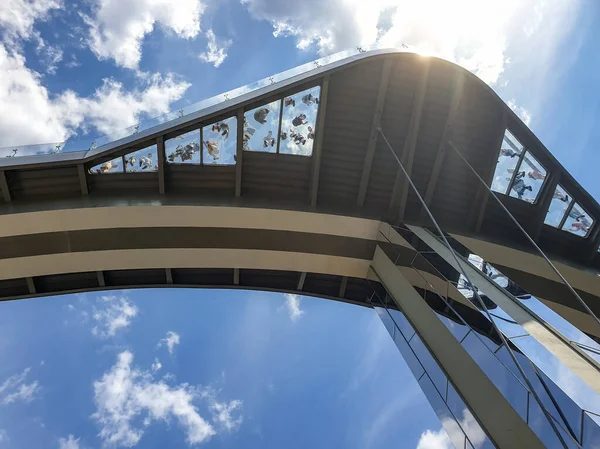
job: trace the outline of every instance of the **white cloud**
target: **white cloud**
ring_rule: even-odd
[[[220,402],[213,400],[210,406],[213,413],[213,421],[229,432],[237,430],[243,421],[241,414],[242,406],[242,401],[238,400],[233,400],[228,403],[224,402]]]
[[[528,110],[521,106],[517,105],[515,99],[512,99],[507,102],[507,104],[517,115],[528,127],[530,124],[532,119],[532,115],[531,114]]]
[[[160,370],[162,368],[162,364],[161,363],[158,359],[159,358],[155,358],[155,360],[151,367],[152,372],[156,372]]]
[[[141,48],[144,37],[153,31],[155,24],[160,24],[167,30],[174,32],[178,37],[188,39],[196,37],[200,31],[200,19],[204,9],[203,3],[199,0],[180,0],[176,1],[164,0],[96,0],[96,6],[91,17],[82,16],[90,28],[89,46],[99,59],[113,59],[117,65],[137,70],[141,57]]]
[[[179,344],[180,342],[180,335],[172,331],[168,331],[166,337],[160,340],[158,344],[157,343],[157,348],[164,346],[162,345],[166,345],[170,354],[172,355],[174,350],[175,345]]]
[[[186,433],[187,440],[190,445],[205,443],[217,433],[214,427],[200,415],[197,406],[193,404],[196,399],[209,399],[209,408],[217,413],[216,418],[217,424],[227,427],[227,423],[231,423],[233,429],[240,418],[232,418],[231,413],[241,407],[241,402],[233,401],[226,405],[217,405],[211,390],[200,387],[193,387],[187,384],[172,386],[166,384],[164,380],[154,380],[151,373],[132,368],[133,355],[129,350],[119,354],[116,364],[99,380],[94,383],[94,398],[97,410],[91,417],[101,426],[99,435],[107,445],[132,447],[137,444],[144,434],[144,429],[154,421],[167,421],[175,418]],[[134,421],[141,417],[143,427],[136,427]]]
[[[82,448],[84,447],[79,444],[80,439],[75,439],[73,435],[70,434],[66,439],[61,437],[59,440],[59,449],[84,449]]]
[[[232,44],[232,40],[229,40],[218,43],[215,35],[212,29],[209,29],[205,34],[208,40],[206,52],[201,53],[199,56],[202,61],[213,64],[215,68],[218,68],[224,61],[227,57],[226,51]]]
[[[8,434],[7,434],[6,430],[2,429],[0,429],[0,444],[5,443],[7,443],[9,440]]]
[[[143,88],[127,91],[120,82],[113,79],[105,79],[102,85],[91,96],[81,97],[72,91],[68,90],[54,97],[42,84],[40,75],[26,67],[23,56],[10,52],[0,43],[0,110],[5,111],[0,117],[0,135],[2,135],[2,146],[55,142],[62,142],[78,131],[86,131],[92,127],[101,133],[110,133],[137,123],[141,115],[156,115],[168,112],[170,103],[181,98],[191,84],[175,80],[173,75],[169,74],[163,77],[157,74],[149,77],[143,81]]]
[[[435,431],[427,430],[423,433],[422,433],[417,446],[417,449],[453,449],[454,447],[448,436],[444,430],[440,429],[439,431]]]
[[[21,39],[29,39],[34,33],[33,26],[36,21],[46,20],[53,9],[57,9],[62,7],[62,2],[58,0],[2,0],[0,3],[0,30],[2,30],[4,40],[11,46],[18,42]]]
[[[286,302],[286,307],[291,320],[294,322],[298,320],[304,313],[304,311],[300,309],[301,297],[295,294],[285,294]]]
[[[26,368],[21,374],[16,374],[9,377],[0,385],[0,402],[6,405],[20,401],[29,403],[34,399],[36,394],[40,391],[39,383],[35,381],[31,383],[26,383],[26,379],[30,371],[30,368]]]
[[[315,0],[307,0],[297,3],[293,9],[279,0],[243,0],[254,18],[266,20],[272,23],[275,36],[292,36],[301,50],[315,44],[320,54],[324,55],[360,45],[365,46],[376,44],[381,47],[399,47],[405,43],[423,53],[439,56],[459,63],[489,83],[495,84],[508,62],[507,48],[511,37],[516,36],[520,39],[529,39],[541,31],[553,42],[552,36],[545,32],[545,21],[550,19],[549,11],[558,2],[506,0],[485,1],[475,0],[457,0],[453,1],[423,0],[418,2],[407,0],[333,0],[326,2]],[[570,1],[562,0],[561,7],[564,11],[575,9]]]
[[[93,334],[102,338],[114,337],[118,331],[127,327],[131,324],[131,320],[138,314],[138,308],[125,297],[105,296],[101,298],[102,308],[94,308],[93,318],[99,324],[92,329]]]
[[[57,65],[63,60],[63,50],[59,46],[55,46],[47,44],[43,39],[39,38],[37,47],[36,52],[40,59],[46,66],[46,73],[51,74],[55,74],[57,69]]]

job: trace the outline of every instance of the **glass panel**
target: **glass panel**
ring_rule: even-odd
[[[417,381],[425,372],[423,367],[402,335],[402,334],[396,327],[396,331],[394,337],[394,341],[400,352],[405,361],[411,370]]]
[[[410,340],[412,336],[413,336],[415,332],[413,328],[408,321],[402,312],[392,309],[388,309],[389,312],[396,324],[403,333],[406,340]]]
[[[516,176],[510,192],[510,196],[521,199],[530,203],[534,203],[535,202],[543,184],[547,173],[543,166],[536,160],[530,152],[526,152],[522,162],[519,168],[519,172]]]
[[[461,341],[469,331],[468,327],[460,323],[440,314],[435,313],[442,322],[454,336],[458,341]]]
[[[600,449],[600,416],[586,412],[584,413],[583,436],[583,447],[586,449]]]
[[[419,380],[419,384],[424,393],[441,422],[443,427],[453,444],[455,448],[463,448],[465,444],[465,435],[452,414],[427,375],[425,375]]]
[[[572,199],[564,189],[559,185],[558,185],[555,190],[553,197],[546,216],[544,222],[546,224],[555,227],[559,226],[566,211]]]
[[[214,123],[203,128],[202,134],[203,136],[203,164],[209,164],[232,165],[236,164],[235,157],[236,153],[237,121],[236,117],[230,117],[228,119]]]
[[[563,445],[556,432],[550,423],[547,417],[541,409],[537,402],[531,397],[529,403],[529,408],[528,423],[531,428],[546,447],[552,449],[564,449],[565,446]],[[567,443],[572,439],[567,440],[563,438],[564,442]],[[568,445],[567,447],[577,447]]]
[[[448,384],[448,392],[447,405],[460,424],[467,437],[474,447],[481,449],[490,449],[495,448],[481,427],[454,388],[452,384]]]
[[[280,138],[280,153],[311,156],[315,136],[316,122],[320,92],[319,86],[313,88],[288,97],[284,98],[284,102],[282,122]]]
[[[445,401],[446,395],[447,379],[445,375],[418,335],[415,335],[409,343],[419,360],[423,366],[442,397]]]
[[[277,135],[279,127],[280,99],[269,104],[256,108],[245,113],[244,136],[244,150],[251,151],[259,151],[275,153],[277,149]]]
[[[152,145],[152,146],[144,148],[135,152],[125,155],[125,168],[127,173],[139,172],[146,171],[144,172],[158,171],[158,166],[157,149],[156,145]]]
[[[185,164],[200,164],[200,133],[198,129],[169,140],[165,141],[165,150],[168,163]]]
[[[588,234],[594,221],[589,215],[579,204],[575,203],[571,209],[565,222],[562,229],[570,232],[579,236],[584,237]]]
[[[524,419],[526,419],[527,407],[527,392],[525,389],[502,363],[489,350],[472,332],[465,339],[462,344],[465,349],[473,359],[521,416]]]
[[[523,147],[517,139],[507,130],[506,130],[495,171],[491,187],[491,189],[499,193],[506,194],[513,173],[516,167],[523,149]]]
[[[122,159],[123,158],[119,157],[114,159],[95,166],[88,170],[90,174],[102,174],[119,173],[123,173],[123,168]]]
[[[394,333],[394,324],[386,309],[378,307],[374,307],[374,308],[382,322],[386,328],[389,334],[393,337]]]

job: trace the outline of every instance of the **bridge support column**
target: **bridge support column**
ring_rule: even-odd
[[[517,410],[503,395],[469,354],[463,345],[443,323],[382,249],[377,246],[372,265],[372,269],[395,303],[390,307],[374,304],[395,341],[456,447],[536,448],[545,447]],[[462,338],[467,339],[472,330]],[[526,391],[525,398],[528,402]]]

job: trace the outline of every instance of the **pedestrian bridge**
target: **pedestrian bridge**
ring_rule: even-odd
[[[432,226],[422,206],[393,157],[395,152],[441,227],[469,251],[479,255],[594,337],[600,337],[589,316],[535,251],[461,158],[461,154],[570,281],[592,310],[600,314],[599,230],[600,207],[497,95],[474,75],[447,61],[406,52],[380,50],[359,54],[288,77],[212,105],[143,130],[138,127],[108,143],[78,151],[0,159],[0,299],[8,299],[100,289],[167,286],[252,288],[302,292],[365,305],[369,288],[365,284],[376,246],[383,245],[380,230],[395,224]],[[416,241],[402,240],[403,262],[407,267],[419,248]],[[20,154],[17,147],[8,155]]]

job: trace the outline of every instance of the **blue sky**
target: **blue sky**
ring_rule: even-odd
[[[345,49],[360,46],[398,47],[403,43],[422,52],[441,56],[463,65],[492,86],[594,197],[600,197],[597,179],[600,103],[596,78],[600,68],[600,3],[585,0],[477,1],[340,0],[285,3],[279,0],[80,0],[2,0],[0,8],[0,147],[74,140],[88,141],[212,96]],[[284,296],[252,292],[141,290],[116,294],[111,302],[95,296],[50,298],[1,304],[0,327],[0,447],[102,448],[102,429],[114,421],[96,398],[111,379],[127,371],[136,392],[126,404],[136,412],[128,425],[135,436],[144,431],[135,447],[154,447],[163,442],[188,448],[190,421],[213,435],[206,447],[399,447],[416,447],[424,430],[439,431],[439,423],[372,310],[307,298],[300,301],[303,313],[294,320]],[[155,419],[143,426],[149,410],[159,411],[155,402],[140,403],[161,388],[168,407],[159,409],[169,420]],[[173,397],[190,397],[201,421],[188,409],[174,417]],[[167,346],[156,347],[170,330],[181,336],[171,355]],[[115,321],[128,324],[112,331],[101,324]],[[167,372],[175,377],[160,382]]]
[[[0,319],[0,420],[3,438],[1,447],[27,448],[32,447],[65,448],[59,439],[79,439],[78,448],[99,448],[112,440],[117,447],[191,447],[188,438],[207,428],[215,434],[196,445],[209,448],[351,447],[396,448],[400,440],[408,447],[416,447],[424,430],[441,426],[374,310],[314,298],[286,297],[280,294],[240,291],[159,289],[65,296],[3,303]],[[189,394],[190,410],[181,405],[181,394]],[[166,419],[143,420],[162,410]],[[205,424],[185,425],[196,414]]]

